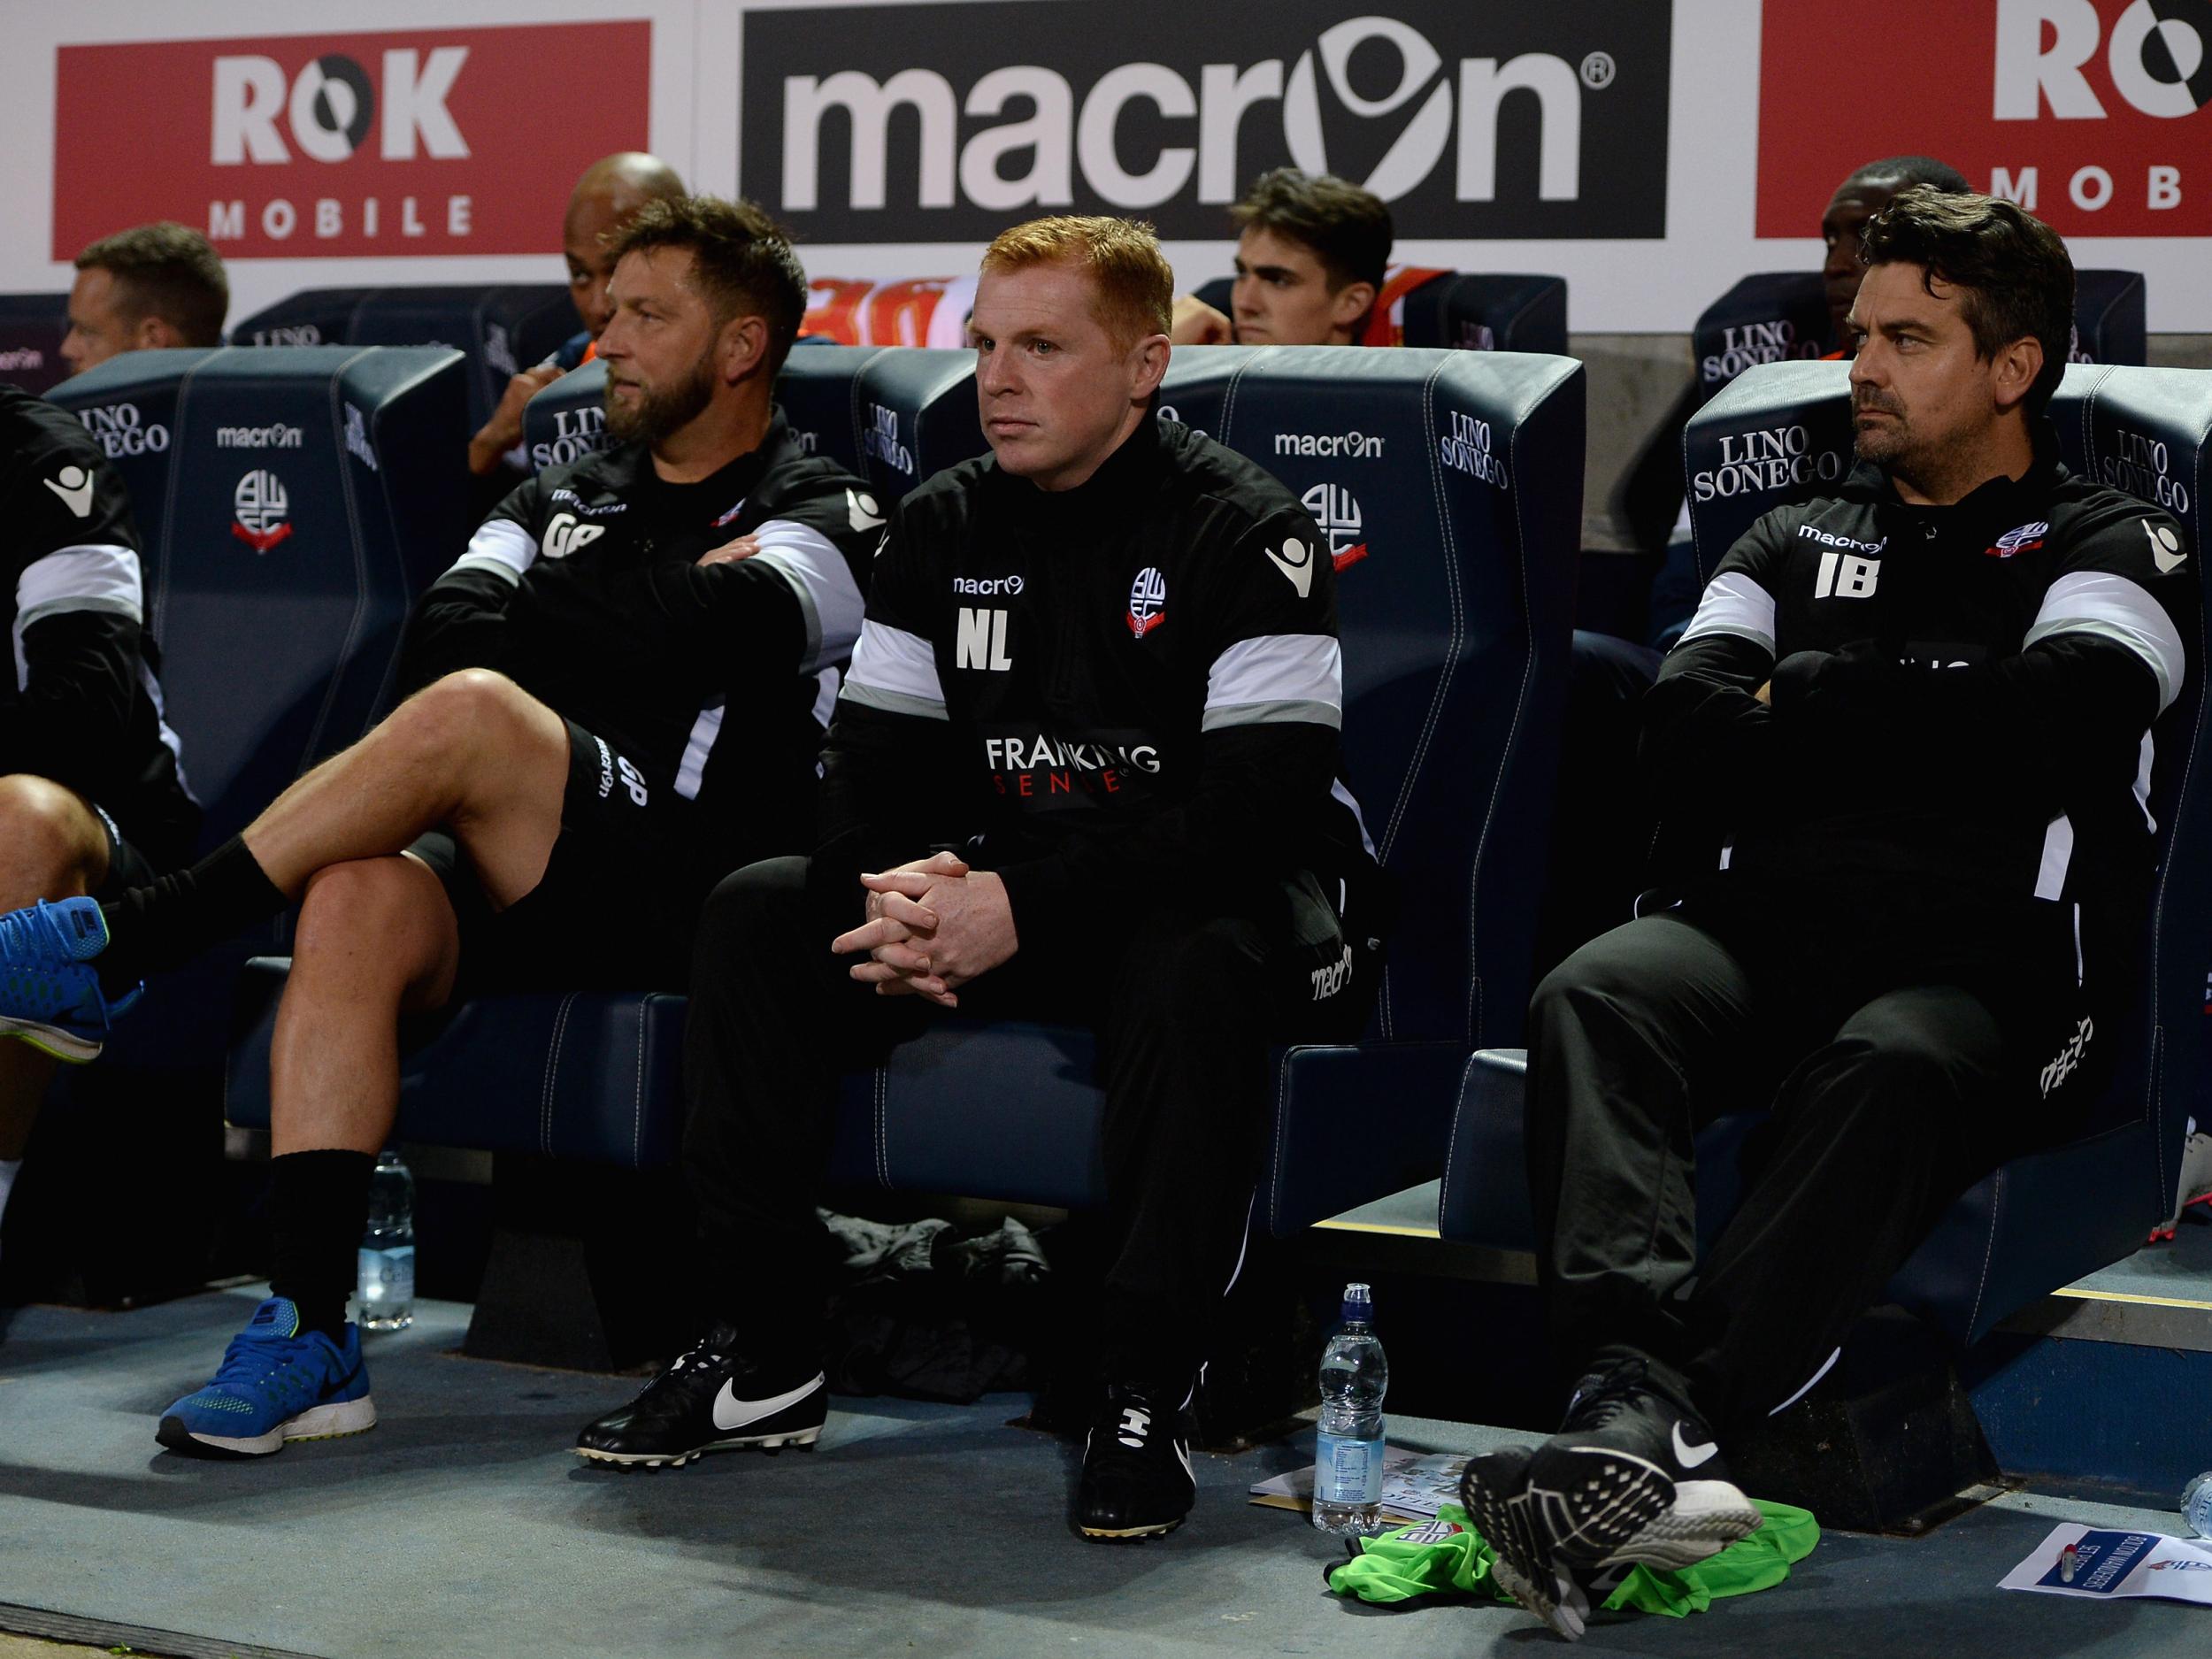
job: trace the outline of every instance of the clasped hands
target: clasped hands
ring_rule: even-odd
[[[1018,945],[1012,911],[1002,881],[992,872],[973,872],[956,856],[948,852],[860,878],[867,893],[865,922],[835,938],[831,949],[840,955],[865,951],[869,958],[850,967],[850,976],[884,995],[916,995],[947,1009],[958,1006],[957,988],[1011,957]]]

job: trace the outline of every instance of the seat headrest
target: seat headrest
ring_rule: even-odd
[[[1822,278],[1818,273],[1765,273],[1745,277],[1701,314],[1691,334],[1696,386],[1702,397],[1710,398],[1747,368],[1763,364],[1822,357],[1834,349]]]
[[[2212,373],[2199,370],[2104,365],[2069,365],[2050,409],[2066,464],[2078,472],[2154,504],[2178,519],[2190,534],[2192,549],[2203,549],[2211,523],[2205,497],[2212,484]]]
[[[1684,432],[1684,470],[1700,582],[1709,580],[1719,560],[1762,514],[1787,502],[1836,488],[1853,465],[1854,444],[1848,392],[1849,365],[1842,362],[1777,361],[1745,369],[1693,416]]]
[[[986,452],[974,383],[975,353],[971,350],[926,349],[883,349],[860,365],[853,384],[861,469],[879,501],[888,505],[933,473]]]
[[[67,328],[67,295],[61,294],[0,295],[0,380],[33,393],[43,393],[65,377],[66,366],[58,349]]]
[[[2147,363],[2147,297],[2144,276],[2141,273],[2100,269],[2078,271],[2074,338],[2070,362],[2139,365]]]
[[[463,357],[448,349],[325,347],[134,351],[111,359],[58,388],[55,401],[75,412],[122,470],[150,554],[149,614],[163,645],[162,686],[173,723],[184,740],[186,772],[217,833],[239,827],[311,762],[357,738],[377,711],[408,603],[464,549],[471,527]]]
[[[603,404],[606,370],[603,362],[595,359],[576,368],[532,396],[524,412],[524,449],[532,472],[570,464],[608,446]]]
[[[787,357],[776,385],[775,398],[807,452],[829,457],[856,474],[863,469],[856,388],[861,371],[886,348],[823,343],[795,347]]]
[[[1403,301],[1403,342],[1405,345],[1563,354],[1567,351],[1567,289],[1564,279],[1552,274],[1451,273],[1411,290]]]
[[[483,286],[442,285],[304,290],[236,324],[232,332],[233,344],[258,346],[328,343],[365,345],[442,345],[462,351],[468,364],[470,418],[479,425],[489,416],[512,375],[549,356],[580,326],[565,283]]]

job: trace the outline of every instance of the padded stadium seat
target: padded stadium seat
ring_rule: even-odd
[[[2108,270],[2078,271],[2075,337],[2070,362],[2141,366],[2147,363],[2146,279],[2141,273]]]
[[[414,595],[465,547],[469,534],[462,357],[444,349],[320,347],[273,349],[201,349],[124,353],[66,382],[51,396],[80,418],[123,474],[150,558],[147,612],[163,650],[160,675],[167,719],[180,739],[184,775],[206,810],[203,848],[236,832],[303,770],[359,737],[385,709],[400,628]],[[227,971],[177,974],[119,1032],[111,1053],[144,1061],[220,1044],[230,986]],[[265,949],[274,930],[262,930],[252,942]],[[250,946],[228,952],[228,965],[242,961]]]
[[[1524,351],[1563,355],[1567,352],[1566,284],[1563,278],[1548,275],[1460,273],[1401,269],[1387,280],[1382,299],[1388,311],[1377,321],[1393,338],[1379,341],[1371,336],[1363,343],[1399,343],[1411,347]],[[1233,278],[1220,278],[1200,286],[1194,296],[1225,314],[1230,312]],[[1400,287],[1404,277],[1420,279]]]
[[[918,483],[941,470],[985,453],[988,446],[982,434],[974,376],[975,355],[972,349],[881,348],[858,364],[851,391],[863,477],[870,481],[879,502],[887,508]]]
[[[2133,1252],[2171,1210],[2185,1118],[2212,1116],[2212,1061],[2205,1034],[2206,917],[2212,915],[2212,727],[2206,720],[2202,616],[2186,620],[2194,654],[2190,679],[2155,728],[2152,813],[2160,828],[2161,873],[2147,949],[2147,991],[2122,1033],[2120,1067],[2104,1100],[2070,1144],[2010,1162],[1960,1199],[1892,1282],[1890,1296],[1928,1317],[1962,1348],[2032,1300]],[[2207,546],[2206,489],[2212,487],[2212,373],[2077,365],[2069,367],[2052,411],[2069,466],[2161,505],[2184,522],[2193,550]],[[1522,1150],[1523,1056],[1514,1051],[1475,1054],[1463,1079],[1440,1203],[1440,1229],[1449,1239],[1520,1250],[1533,1242]],[[1847,367],[1839,362],[1763,365],[1744,375],[1695,417],[1686,435],[1686,464],[1693,481],[1732,456],[1785,454],[1818,472],[1839,442],[1848,458]],[[1723,1119],[1699,1139],[1698,1188],[1700,1233],[1709,1240],[1741,1196],[1740,1150],[1755,1115]],[[1729,544],[1760,513],[1807,487],[1789,482],[1692,502],[1701,577],[1708,579]]]
[[[66,376],[67,367],[58,350],[67,329],[67,294],[0,294],[0,380],[32,393],[43,394]]]
[[[1453,1092],[1469,1048],[1511,1041],[1525,1005],[1538,879],[1527,859],[1544,842],[1565,672],[1586,413],[1580,366],[1564,359],[1433,351],[1269,349],[1178,355],[1163,402],[1209,412],[1216,435],[1278,472],[1314,510],[1339,561],[1347,687],[1345,748],[1352,784],[1379,853],[1410,895],[1369,1037],[1356,1046],[1293,1048],[1276,1056],[1276,1115],[1263,1200],[1267,1225],[1282,1233],[1436,1173]],[[846,1087],[832,1171],[847,1181],[1087,1207],[1102,1199],[1091,1035],[1082,1029],[945,1021]],[[671,998],[483,998],[409,1064],[403,1087],[402,1136],[647,1166],[672,1156],[680,1109],[676,1055],[680,1012]],[[948,405],[962,378],[938,353],[887,351],[863,370],[859,398],[892,411],[888,442],[914,448],[918,471],[942,464],[933,419],[957,432]],[[280,964],[257,967],[258,1016],[233,1058],[229,1107],[234,1122],[266,1122],[266,1050]]]
[[[1744,278],[1701,315],[1691,334],[1696,388],[1707,399],[1751,365],[1803,358],[1821,358],[1834,350],[1822,278],[1816,271],[1759,273]],[[2076,321],[2070,361],[2139,365],[2146,363],[2145,283],[2140,273],[2104,270],[2078,270]]]
[[[399,630],[411,600],[467,543],[462,357],[447,349],[322,347],[268,350],[226,349],[125,353],[71,380],[54,396],[106,444],[124,476],[153,557],[150,615],[163,649],[162,686],[194,792],[208,809],[210,836],[233,833],[305,767],[361,735],[381,709]]]
[[[338,344],[452,347],[467,359],[467,417],[472,432],[488,418],[513,374],[549,357],[580,326],[566,284],[353,288],[304,290],[234,325],[228,338],[240,346]]]

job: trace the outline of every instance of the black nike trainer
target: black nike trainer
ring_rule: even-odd
[[[1189,1454],[1187,1425],[1181,1408],[1159,1405],[1160,1396],[1133,1386],[1110,1385],[1094,1417],[1087,1441],[1077,1498],[1077,1525],[1082,1535],[1104,1540],[1138,1540],[1166,1533],[1183,1524],[1194,1502],[1195,1485]]]
[[[772,1450],[788,1445],[810,1448],[826,1422],[828,1394],[823,1372],[788,1366],[779,1371],[738,1351],[739,1333],[729,1324],[718,1323],[644,1387],[630,1402],[589,1425],[580,1432],[574,1450],[587,1459],[627,1467],[679,1467],[707,1451],[751,1447]]]
[[[1524,1499],[1529,1518],[1557,1564],[1577,1572],[1633,1563],[1678,1571],[1708,1558],[1763,1525],[1762,1514],[1731,1480],[1710,1430],[1696,1414],[1652,1386],[1641,1360],[1625,1359],[1607,1364],[1580,1379],[1561,1430],[1534,1451],[1526,1469]]]

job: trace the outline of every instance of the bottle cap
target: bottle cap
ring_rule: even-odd
[[[1372,1295],[1370,1287],[1366,1283],[1354,1282],[1347,1285],[1343,1293],[1340,1307],[1340,1318],[1345,1323],[1371,1324],[1373,1320]]]

